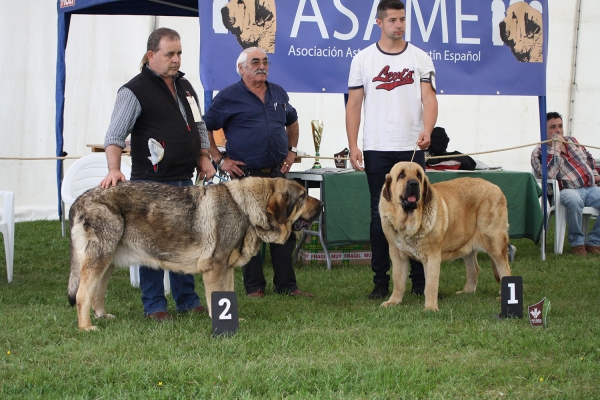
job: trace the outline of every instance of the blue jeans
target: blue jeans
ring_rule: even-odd
[[[385,177],[396,163],[403,161],[410,161],[413,157],[413,151],[364,151],[363,155],[370,195],[371,220],[370,227],[370,237],[372,249],[372,255],[371,266],[374,273],[373,282],[377,285],[388,285],[390,278],[388,274],[390,269],[389,252],[389,246],[381,225],[381,221],[379,213],[379,202],[383,186],[385,182]],[[410,277],[414,288],[422,289],[425,284],[425,279],[423,266],[420,262],[410,259],[411,268]],[[417,151],[414,155],[414,162],[420,164],[425,170],[425,157],[423,151]]]
[[[594,186],[577,189],[564,189],[560,191],[560,197],[561,203],[565,206],[566,211],[568,238],[569,243],[572,247],[584,245],[585,237],[585,233],[582,229],[582,211],[583,207],[592,207],[600,209],[600,187]],[[588,246],[598,246],[600,243],[600,218],[597,218],[595,223],[588,237]]]
[[[155,269],[145,266],[140,266],[139,272],[140,278],[140,287],[142,291],[142,300],[145,316],[157,312],[167,312],[167,301],[164,294],[164,282],[163,284],[164,272],[162,269]],[[189,311],[201,304],[199,297],[195,291],[194,275],[177,273],[169,271],[169,275],[172,294],[176,304],[176,311],[183,312]],[[182,180],[180,181],[151,181],[174,186],[193,186],[192,180]]]

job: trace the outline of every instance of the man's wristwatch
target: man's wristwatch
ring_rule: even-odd
[[[225,160],[226,157],[227,159],[227,154],[228,153],[224,152],[223,151],[222,156],[220,160],[217,165],[217,168],[221,168],[221,167],[223,164]]]
[[[298,152],[297,147],[293,146],[292,146],[288,148],[288,151],[290,151],[296,154],[296,156]]]

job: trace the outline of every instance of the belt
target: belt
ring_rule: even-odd
[[[258,172],[267,173],[280,170],[281,166],[274,166],[276,167],[266,168],[262,168],[258,169],[254,168],[241,167],[242,170],[245,171]]]
[[[252,169],[243,167],[239,167],[243,170],[244,176],[261,176],[261,175],[269,177],[269,174],[277,174],[277,175],[281,174],[280,171],[281,166],[271,167],[273,168]]]

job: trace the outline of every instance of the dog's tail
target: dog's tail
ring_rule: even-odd
[[[77,303],[77,291],[79,288],[79,270],[74,270],[76,269],[71,268],[71,275],[69,278],[69,291],[68,289],[69,305],[70,303],[72,307],[73,306]]]
[[[71,244],[71,264],[69,281],[68,286],[68,299],[71,306],[74,306],[76,303],[76,295],[79,288],[80,278],[80,273],[79,262],[75,261],[76,256],[73,248],[73,244]]]

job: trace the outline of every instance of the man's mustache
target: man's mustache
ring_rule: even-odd
[[[265,69],[258,69],[255,71],[255,75],[262,74],[263,74],[267,75],[268,73],[269,72]]]

